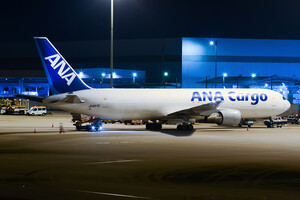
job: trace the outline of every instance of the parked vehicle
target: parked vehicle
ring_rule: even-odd
[[[240,124],[237,126],[242,127],[244,125],[245,125],[250,128],[252,125],[253,127],[254,121],[255,120],[249,119],[245,120],[242,120]]]
[[[34,106],[32,107],[31,107],[27,114],[30,115],[46,115],[47,111],[46,106]]]
[[[289,115],[287,119],[287,122],[291,124],[299,124],[299,116],[297,115]]]
[[[287,120],[285,120],[281,117],[272,117],[271,119],[265,120],[264,119],[264,124],[269,128],[274,128],[274,126],[277,126],[277,128],[280,127],[280,128],[285,124],[287,124]]]

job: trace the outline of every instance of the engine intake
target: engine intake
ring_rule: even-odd
[[[219,112],[211,114],[208,118],[209,121],[213,121],[219,125],[230,126],[235,126],[239,125],[242,119],[241,113],[239,110],[233,109],[220,109]]]

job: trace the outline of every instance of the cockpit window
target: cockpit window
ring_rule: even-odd
[[[287,99],[283,96],[282,95],[283,100],[285,100]]]

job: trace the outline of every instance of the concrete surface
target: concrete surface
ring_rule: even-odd
[[[77,132],[72,125],[70,114],[55,111],[54,115],[44,116],[10,116],[0,115],[0,199],[170,199],[259,199],[263,200],[272,199],[300,199],[300,130],[297,126],[269,129],[256,125],[248,131],[244,128],[229,128],[219,127],[214,124],[201,124],[194,126],[198,129],[191,133],[175,131],[176,125],[165,125],[162,131],[146,131],[143,125],[137,125],[131,126],[119,124],[106,124],[102,133]],[[59,134],[59,123],[63,123],[66,133]]]

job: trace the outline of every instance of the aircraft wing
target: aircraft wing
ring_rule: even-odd
[[[174,112],[166,116],[170,117],[179,118],[183,119],[187,121],[191,118],[191,116],[203,115],[208,116],[213,113],[217,112],[217,108],[222,102],[223,101],[219,101],[215,102],[211,102],[206,104],[204,104],[187,109],[182,110]]]
[[[64,98],[59,101],[59,102],[64,103],[84,103],[85,101],[77,96],[77,95],[70,94],[68,95]]]

